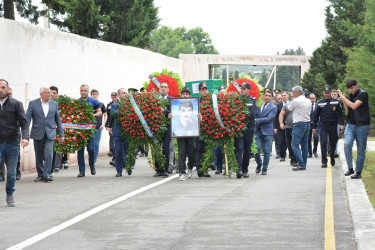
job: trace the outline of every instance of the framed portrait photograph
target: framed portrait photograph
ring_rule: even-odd
[[[200,128],[199,123],[198,115],[199,111],[199,97],[189,97],[187,98],[175,98],[171,99],[171,110],[172,114],[171,125],[171,137],[198,137]]]

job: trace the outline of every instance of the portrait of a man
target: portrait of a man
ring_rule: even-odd
[[[172,127],[171,125],[172,133],[172,137],[190,137],[199,136],[199,132],[198,109],[198,98],[177,98],[171,100],[172,112]]]

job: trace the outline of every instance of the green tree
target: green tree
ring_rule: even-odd
[[[326,17],[325,24],[328,35],[322,42],[321,46],[314,51],[312,56],[309,61],[310,65],[310,69],[303,77],[302,82],[302,86],[306,87],[311,92],[319,93],[326,84],[330,85],[332,88],[336,88],[345,78],[346,70],[347,56],[344,51],[345,48],[351,48],[356,45],[356,38],[350,36],[348,29],[348,23],[353,24],[362,24],[364,17],[364,8],[363,4],[364,0],[329,0],[330,4],[326,9]],[[321,81],[321,77],[317,74],[319,74],[323,77],[324,81]]]
[[[375,96],[374,81],[375,83],[375,66],[374,68],[375,60],[375,2],[372,0],[365,0],[364,4],[366,8],[365,16],[363,25],[355,24],[357,25],[349,25],[351,34],[352,36],[357,38],[357,46],[350,49],[345,49],[348,56],[347,69],[347,78],[356,78],[359,83],[360,87],[364,89],[369,95],[369,103],[370,107],[375,107],[375,99],[370,97]],[[375,113],[375,109],[371,108],[370,109],[372,120],[374,123]],[[347,89],[343,86],[341,86],[342,89]]]
[[[188,30],[184,27],[180,27],[173,29],[167,26],[163,26],[158,29],[153,31],[151,34],[151,42],[150,49],[155,52],[169,56],[173,57],[178,58],[179,54],[218,54],[218,53],[212,44],[212,41],[209,36],[208,33],[204,32],[202,28],[198,27]]]
[[[32,4],[32,0],[4,0],[2,5],[1,3],[0,6],[0,17],[3,17],[2,16],[7,19],[15,20],[15,16],[14,7],[16,7],[17,11],[20,15],[20,16],[28,19],[31,23],[38,24],[38,20],[39,16],[44,14],[44,12],[43,11],[39,11],[37,6]]]
[[[293,66],[279,66],[277,67],[276,78],[276,88],[287,91],[291,91],[292,88],[300,83],[300,71],[299,67]],[[298,47],[297,50],[291,49],[286,49],[282,55],[305,55],[305,51],[300,47]],[[273,82],[273,78],[272,80],[271,84]]]
[[[270,72],[269,72],[264,69],[260,75],[259,84],[264,87],[266,84],[270,74]]]

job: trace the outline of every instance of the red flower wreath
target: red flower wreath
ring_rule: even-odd
[[[255,98],[258,99],[260,91],[258,85],[252,80],[244,78],[241,78],[236,80],[236,82],[241,86],[243,82],[247,82],[250,83],[251,87],[250,93],[249,94],[250,96]],[[240,94],[232,83],[231,83],[228,88],[227,90],[228,94],[230,92],[235,92],[239,94]]]
[[[168,83],[169,89],[169,93],[167,94],[173,97],[176,98],[179,96],[179,91],[178,84],[177,80],[172,77],[168,75],[159,75],[161,76],[156,76],[156,77],[159,82],[160,83],[164,83],[162,82]],[[151,92],[153,90],[159,92],[159,89],[151,79],[147,88],[147,92]]]

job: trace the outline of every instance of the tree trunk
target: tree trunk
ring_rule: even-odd
[[[12,0],[4,0],[4,18],[9,19],[15,20],[14,5],[14,1]]]

